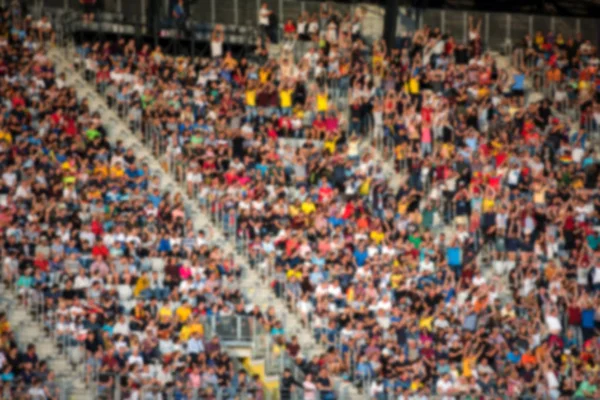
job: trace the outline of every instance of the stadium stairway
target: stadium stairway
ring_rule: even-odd
[[[54,372],[61,391],[60,398],[66,400],[88,400],[93,398],[92,393],[86,386],[79,372],[71,364],[66,355],[60,353],[56,341],[48,336],[41,321],[31,313],[29,308],[19,300],[15,293],[4,285],[0,283],[0,292],[4,300],[9,302],[5,311],[19,347],[19,351],[25,351],[28,344],[34,344],[40,360],[46,361],[49,369]]]
[[[68,83],[77,89],[77,95],[81,98],[87,98],[91,109],[101,113],[109,132],[111,142],[121,140],[125,146],[134,148],[138,157],[148,164],[152,173],[160,176],[163,192],[178,193],[182,196],[195,230],[203,230],[213,233],[212,241],[222,243],[225,254],[234,254],[236,265],[249,266],[249,260],[235,250],[235,244],[229,241],[218,227],[212,224],[210,217],[201,211],[196,202],[189,198],[183,187],[179,185],[171,175],[163,170],[159,161],[131,130],[125,122],[112,110],[108,106],[103,98],[85,80],[76,70],[72,62],[76,56],[75,49],[70,47],[50,50],[49,56],[56,66],[58,73],[65,73],[68,78]],[[317,354],[323,354],[326,349],[316,343],[310,331],[302,326],[298,316],[289,312],[284,300],[277,298],[270,287],[268,282],[263,279],[257,271],[245,268],[245,277],[241,285],[241,290],[253,305],[257,305],[264,310],[273,305],[279,318],[285,322],[285,330],[288,337],[296,335],[305,355],[311,357]],[[249,372],[259,374],[263,380],[266,388],[276,390],[279,380],[277,376],[265,376],[265,358],[252,359],[252,347],[228,348],[228,352],[234,356],[245,360],[244,365],[249,368]],[[363,396],[358,395],[355,387],[348,382],[337,379],[336,384],[340,391],[346,395],[339,400],[363,399]]]

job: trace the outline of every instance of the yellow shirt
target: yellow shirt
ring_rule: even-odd
[[[233,57],[229,57],[224,59],[224,63],[227,68],[232,69],[236,68],[238,63]]]
[[[256,105],[256,91],[254,90],[247,90],[246,93],[246,103],[248,106],[255,107]]]
[[[287,271],[286,276],[289,281],[293,275],[294,276],[298,279],[301,279],[302,277],[302,272],[293,270],[291,270],[291,269]]]
[[[301,208],[303,213],[307,215],[308,215],[316,211],[316,207],[315,207],[314,203],[306,201],[302,203]]]
[[[323,145],[326,150],[329,151],[330,154],[334,154],[336,145],[336,141],[334,140],[326,140]]]
[[[419,94],[420,90],[420,83],[418,79],[414,78],[410,78],[409,83],[409,88],[410,94]]]
[[[11,328],[10,327],[10,323],[7,321],[6,321],[0,324],[0,334],[3,334],[9,332]]]
[[[482,202],[482,209],[484,213],[489,213],[493,211],[495,203],[494,199],[486,198],[484,198]]]
[[[379,55],[373,55],[372,58],[372,63],[373,67],[375,67],[383,63],[383,56],[378,54]]]
[[[535,43],[539,46],[541,47],[544,43],[544,36],[540,35],[536,35],[535,39]]]
[[[135,297],[138,297],[142,291],[146,289],[150,286],[150,282],[148,278],[143,276],[137,280],[133,293]]]
[[[192,313],[192,312],[191,308],[181,306],[177,308],[176,312],[179,322],[185,323],[189,318]]]
[[[326,112],[328,108],[328,101],[327,94],[323,93],[319,93],[317,96],[317,111],[322,112]]]
[[[106,165],[102,165],[97,167],[94,169],[94,174],[97,174],[105,178],[106,177],[108,176],[108,169]]]
[[[111,177],[116,178],[120,178],[124,176],[124,171],[123,169],[116,166],[112,166],[110,170]]]
[[[191,323],[193,324],[184,325],[181,330],[180,333],[180,340],[183,341],[187,341],[192,334],[197,333],[203,334],[203,328],[202,324],[198,323]]]
[[[87,195],[88,199],[100,199],[102,196],[101,192],[98,190],[89,191]]]
[[[481,87],[478,91],[478,98],[481,99],[486,98],[488,95],[489,97],[489,89],[485,87]]]
[[[385,234],[382,232],[372,231],[370,235],[371,238],[376,244],[380,244],[384,239],[385,238]]]
[[[370,190],[370,186],[371,178],[367,178],[360,186],[359,189],[359,193],[364,196],[368,195]]]
[[[407,202],[399,202],[398,205],[398,213],[401,215],[405,215],[407,211],[409,203]]]
[[[424,317],[426,318],[422,318],[419,322],[419,327],[422,329],[426,329],[431,332],[432,328],[433,317]]]
[[[396,289],[399,288],[402,283],[403,279],[403,275],[398,273],[393,273],[390,278],[390,281],[392,289]]]
[[[347,293],[346,298],[348,302],[350,302],[354,301],[355,294],[354,290],[352,286],[351,285],[347,291]]]
[[[297,207],[293,205],[292,204],[289,208],[289,214],[291,217],[295,217],[296,216],[300,213],[300,209]]]
[[[264,69],[260,69],[259,72],[259,81],[262,83],[266,83],[269,77],[269,71]]]
[[[8,132],[4,131],[0,131],[0,141],[4,141],[11,145],[12,142],[12,135]]]
[[[291,89],[284,89],[280,91],[280,106],[283,108],[290,108],[292,105],[292,96],[293,90]]]
[[[475,359],[475,357],[471,356],[469,357],[465,357],[463,360],[463,376],[468,378],[472,376],[472,369]]]
[[[165,306],[163,306],[159,311],[159,316],[164,317],[172,317],[173,313],[171,309],[169,307]]]

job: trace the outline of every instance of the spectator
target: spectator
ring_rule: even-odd
[[[82,4],[83,16],[83,21],[84,23],[88,23],[93,22],[95,18],[96,6],[96,0],[80,0],[81,6]]]

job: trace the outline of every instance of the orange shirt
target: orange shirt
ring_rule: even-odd
[[[556,68],[551,68],[553,69],[548,70],[547,75],[547,80],[550,82],[559,82],[561,78],[561,73],[560,69]]]

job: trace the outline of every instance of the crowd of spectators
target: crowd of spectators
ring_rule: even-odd
[[[235,331],[239,315],[246,315],[247,303],[238,285],[243,269],[201,232],[194,231],[180,194],[162,191],[160,178],[132,148],[126,148],[121,141],[111,142],[102,115],[91,111],[87,99],[78,99],[74,88],[67,86],[65,74],[58,75],[47,53],[52,35],[44,20],[34,24],[28,17],[22,26],[4,12],[0,48],[0,179],[1,277],[6,290],[14,289],[18,300],[39,319],[56,346],[74,366],[92,398],[173,399],[226,399],[245,393],[256,399],[264,398],[264,388],[257,376],[249,376],[220,344],[218,326],[230,324]],[[0,397],[9,399],[56,400],[70,397],[68,386],[58,386],[45,360],[37,355],[36,344],[18,343],[18,330],[7,321],[10,309],[0,315]],[[255,321],[268,329],[279,323],[271,310],[255,310]]]
[[[319,16],[284,22],[284,33],[315,43],[301,58],[284,45],[280,59],[270,59],[266,41],[257,45],[257,57],[239,58],[224,50],[207,59],[195,60],[163,54],[161,49],[122,44],[86,43],[79,48],[88,73],[126,113],[170,169],[205,209],[220,216],[217,222],[236,237],[240,251],[248,253],[253,266],[269,279],[277,295],[285,297],[327,352],[307,359],[297,344],[276,342],[293,358],[304,379],[285,371],[281,389],[285,398],[296,385],[306,396],[333,397],[332,376],[344,376],[376,399],[391,393],[405,399],[411,395],[541,397],[592,397],[597,395],[600,307],[599,215],[598,168],[589,125],[570,122],[555,110],[556,96],[529,104],[528,79],[535,75],[555,78],[569,90],[567,107],[597,113],[597,51],[581,37],[560,44],[551,33],[527,44],[523,63],[501,68],[484,49],[478,21],[470,21],[468,43],[457,43],[450,34],[428,26],[418,30],[398,48],[387,49],[383,40],[367,44],[360,34],[360,18],[339,16],[325,8]],[[393,158],[398,176],[385,176],[381,161]],[[370,142],[384,142],[380,153],[369,146]]]
[[[51,328],[64,345],[84,344],[88,379],[98,379],[101,388],[114,386],[117,371],[124,393],[155,384],[180,390],[220,390],[230,396],[246,387],[257,398],[263,395],[260,382],[234,370],[214,338],[205,342],[206,317],[236,315],[256,316],[272,335],[276,351],[285,353],[296,362],[281,378],[281,397],[334,399],[334,376],[350,380],[371,398],[493,396],[536,398],[592,398],[598,395],[600,351],[600,187],[598,162],[593,150],[599,115],[598,53],[589,41],[539,33],[533,40],[526,37],[511,66],[500,68],[482,43],[478,21],[470,21],[468,43],[457,43],[451,34],[425,26],[391,50],[381,40],[369,44],[360,34],[360,14],[341,16],[324,7],[319,15],[286,22],[286,33],[314,43],[301,58],[284,46],[280,59],[269,58],[269,40],[259,39],[255,57],[240,58],[223,48],[223,37],[217,30],[210,60],[165,55],[160,47],[138,46],[132,41],[84,43],[77,49],[85,74],[114,103],[188,192],[249,258],[278,296],[283,297],[326,351],[309,357],[270,311],[248,310],[235,284],[242,274],[226,254],[211,245],[204,232],[191,231],[180,197],[160,193],[156,180],[131,149],[108,145],[100,116],[91,114],[44,60],[43,51],[15,55],[32,59],[27,81],[15,71],[3,84],[9,92],[4,123],[12,152],[5,152],[4,273],[26,299],[32,290],[45,292]],[[530,103],[530,78],[539,79],[546,99]],[[578,109],[579,120],[571,121],[556,110]],[[382,164],[391,159],[396,173],[387,176]],[[146,257],[165,261],[156,272]]]

